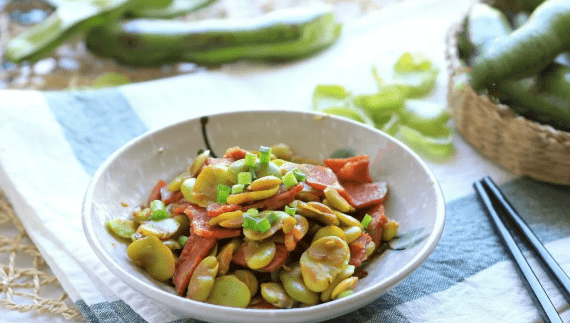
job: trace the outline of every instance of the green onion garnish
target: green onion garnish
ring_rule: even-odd
[[[255,166],[255,164],[257,157],[255,154],[248,152],[247,152],[245,156],[244,165],[247,166]]]
[[[220,204],[225,204],[226,202],[227,197],[229,196],[231,192],[231,188],[225,185],[221,184],[219,184],[217,188],[217,203]]]
[[[270,147],[260,146],[259,151],[260,156],[259,154],[260,163],[263,164],[268,164],[270,160],[271,150],[271,148]]]
[[[300,182],[305,181],[306,177],[306,175],[297,168],[294,168],[292,171],[296,179]]]
[[[270,229],[271,228],[271,224],[268,218],[266,217],[264,217],[259,220],[256,225],[256,229],[255,230],[260,232],[263,233]]]
[[[251,173],[252,179],[253,180],[257,179],[257,176],[255,170],[255,166],[249,166],[249,172]]]
[[[160,200],[153,200],[150,204],[151,216],[152,220],[161,220],[169,217],[170,216],[166,209],[164,202]]]
[[[297,208],[293,208],[286,205],[285,208],[285,212],[290,215],[293,216],[295,215],[296,209]]]
[[[259,215],[259,211],[258,210],[254,208],[250,208],[245,212],[254,217],[257,217]]]
[[[252,180],[252,174],[249,172],[240,172],[238,175],[238,184],[244,185],[248,185],[251,184]]]
[[[271,224],[275,223],[276,220],[277,222],[278,216],[275,212],[272,212],[265,217],[267,220],[268,218],[269,223]]]
[[[247,228],[252,230],[256,230],[257,224],[257,219],[246,212],[243,216],[244,217],[244,221],[242,225],[242,227]]]
[[[242,193],[245,187],[245,185],[243,184],[234,184],[231,189],[231,194],[235,194]]]
[[[297,184],[298,182],[293,172],[292,171],[288,171],[282,178],[282,180],[287,189],[288,189]]]
[[[361,222],[361,223],[363,227],[365,231],[371,222],[372,220],[372,218],[367,212]]]

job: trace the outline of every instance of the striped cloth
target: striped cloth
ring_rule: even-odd
[[[309,110],[313,86],[323,83],[343,84],[354,89],[371,90],[370,66],[377,63],[386,72],[395,58],[405,50],[422,50],[444,69],[443,46],[445,30],[466,10],[469,1],[433,0],[411,0],[385,9],[346,26],[343,37],[335,47],[317,57],[284,65],[236,64],[218,70],[104,90],[75,92],[0,91],[0,183],[33,240],[68,294],[89,322],[196,322],[174,310],[152,302],[123,283],[102,264],[91,250],[83,233],[80,215],[83,195],[93,173],[111,153],[132,138],[145,132],[184,119],[238,109],[268,109]],[[513,176],[482,157],[458,137],[456,141],[457,155],[450,161],[429,164],[441,184],[447,203],[447,215],[443,237],[431,256],[414,272],[397,286],[367,306],[330,322],[541,322],[540,317],[524,285],[474,193],[472,183],[488,174],[497,182],[565,270],[570,271],[570,220],[570,188]],[[544,273],[537,269],[538,275],[565,321],[570,319],[569,306]],[[446,75],[441,73],[436,93],[427,99],[445,104]]]

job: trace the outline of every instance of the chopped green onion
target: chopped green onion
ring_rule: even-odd
[[[293,216],[294,216],[296,212],[296,208],[293,208],[286,205],[285,208],[285,212],[290,215]]]
[[[292,171],[288,171],[282,178],[282,180],[287,189],[288,189],[297,184],[298,182],[293,172]]]
[[[271,224],[275,223],[276,220],[277,222],[278,216],[275,212],[272,212],[265,217],[269,222]]]
[[[244,166],[255,166],[255,164],[257,157],[255,154],[248,152],[247,152],[245,156]]]
[[[258,210],[254,208],[250,208],[245,212],[252,216],[257,217],[259,215],[259,211]]]
[[[292,171],[297,181],[305,181],[306,177],[306,175],[300,170],[298,168],[294,168]]]
[[[361,222],[361,223],[363,227],[365,231],[371,222],[372,220],[372,218],[367,212]]]
[[[152,220],[159,220],[167,218],[170,216],[166,209],[164,202],[160,200],[154,200],[150,203],[150,207],[152,216],[151,215]]]
[[[256,230],[257,224],[257,219],[246,212],[243,216],[244,220],[242,227],[247,228],[252,230]]]
[[[265,218],[261,218],[258,222],[257,220],[256,228],[255,230],[260,232],[263,233],[270,229],[271,228],[271,224],[268,218],[267,217],[263,217]]]
[[[183,248],[187,242],[189,238],[188,236],[182,235],[180,237],[179,235],[178,241],[181,245]]]
[[[244,185],[248,185],[251,184],[252,180],[252,174],[249,172],[240,172],[238,175],[238,184]]]
[[[270,160],[271,150],[271,148],[270,147],[260,146],[259,153],[260,153],[259,157],[261,165],[262,164],[268,164]]]
[[[242,193],[245,187],[245,185],[243,184],[234,184],[231,189],[231,194],[235,194]]]
[[[253,180],[257,179],[257,176],[255,170],[255,166],[249,166],[249,172],[251,173],[252,179]]]
[[[229,196],[231,192],[231,188],[225,185],[221,184],[219,184],[217,188],[217,203],[221,204],[225,204],[226,202],[227,197]]]

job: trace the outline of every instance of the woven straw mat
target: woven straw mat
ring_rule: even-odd
[[[79,88],[92,85],[93,81],[105,74],[111,72],[124,74],[132,83],[195,72],[200,68],[189,63],[182,63],[153,68],[132,68],[119,65],[113,61],[98,58],[88,53],[80,36],[71,39],[56,50],[52,55],[33,64],[23,63],[18,65],[2,60],[2,49],[9,40],[23,32],[41,20],[54,9],[41,0],[0,0],[0,89],[62,90]],[[53,316],[59,316],[71,320],[83,320],[82,315],[64,292],[56,277],[50,272],[38,250],[27,236],[25,231],[9,202],[3,195],[0,187],[0,304],[11,310],[26,312],[32,311]],[[179,19],[188,20],[215,18],[251,17],[279,9],[304,5],[316,1],[306,0],[219,0],[211,6]],[[339,21],[346,21],[400,0],[324,0],[320,1],[333,5]]]
[[[493,101],[486,94],[477,94],[469,84],[467,75],[469,68],[460,60],[458,48],[458,38],[463,29],[464,16],[448,29],[446,36],[446,58],[449,75],[448,106],[455,126],[464,139],[485,156],[517,175],[525,175],[538,180],[557,184],[570,185],[570,133],[557,130],[549,126],[538,123],[517,115],[507,106]]]

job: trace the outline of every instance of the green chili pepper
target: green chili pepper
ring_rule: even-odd
[[[481,90],[487,85],[506,79],[519,79],[533,75],[540,71],[553,61],[556,56],[570,48],[570,0],[548,0],[537,7],[530,16],[528,21],[519,28],[507,36],[500,37],[494,40],[483,54],[476,58],[471,75],[471,85],[477,91]]]
[[[243,60],[291,60],[314,54],[334,44],[341,33],[341,24],[335,21],[334,13],[327,7],[311,7],[275,11],[267,15],[251,19],[215,19],[192,22],[186,22],[174,20],[155,20],[135,19],[97,28],[87,34],[86,41],[88,48],[97,55],[114,58],[126,64],[147,66],[171,62],[186,61],[204,65],[220,64]]]
[[[107,25],[122,16],[124,12],[136,8],[152,6],[160,7],[169,4],[171,0],[82,0],[78,1],[68,0],[58,0],[58,5],[55,11],[40,23],[8,42],[5,48],[4,55],[5,59],[17,63],[25,61],[35,61],[48,55],[55,49],[70,38],[74,34],[86,31],[97,26]]]
[[[163,8],[151,8],[147,7],[135,9],[130,11],[128,15],[135,17],[158,18],[173,18],[186,15],[199,10],[203,8],[208,7],[218,0],[174,0],[170,5]]]

